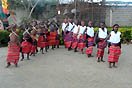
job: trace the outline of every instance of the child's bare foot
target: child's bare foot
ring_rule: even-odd
[[[15,67],[18,67],[18,64],[15,64]]]
[[[115,68],[117,68],[117,66],[112,66]]]
[[[11,64],[9,62],[6,67],[7,68],[11,66]]]
[[[112,68],[112,66],[109,66],[109,68]]]

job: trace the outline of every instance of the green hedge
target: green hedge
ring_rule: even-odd
[[[120,27],[119,30],[122,34],[125,39],[130,42],[132,39],[132,27]],[[0,31],[0,46],[7,46],[9,39],[9,32],[4,30],[2,31]],[[60,44],[64,44],[63,37],[61,33],[60,38]],[[19,39],[21,40],[23,36],[22,34],[24,33],[22,31],[19,35]],[[111,27],[109,27],[108,29],[109,33],[113,28]],[[97,27],[93,30],[95,30],[95,32],[99,29]],[[124,42],[123,40],[122,42]]]
[[[120,27],[119,30],[122,34],[122,35],[126,40],[130,42],[132,39],[132,27]],[[111,27],[110,27],[106,29],[108,29],[108,33],[109,32],[114,29]],[[95,32],[99,29],[97,27],[93,30],[95,30]],[[122,40],[121,38],[122,42],[125,42]]]
[[[9,38],[9,32],[7,31],[2,30],[1,32],[0,30],[0,46],[4,46],[8,44]]]
[[[5,46],[7,46],[10,39],[9,36],[9,32],[5,30],[1,30],[3,31],[0,31],[0,47]],[[19,40],[23,40],[22,39],[23,37],[23,32],[22,32],[20,33],[19,34]],[[20,42],[21,42],[22,41],[20,41]]]

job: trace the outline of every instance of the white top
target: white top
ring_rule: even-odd
[[[92,27],[87,27],[87,35],[91,36],[89,37],[94,37],[94,28]]]
[[[80,29],[79,34],[83,34],[86,28],[86,26],[82,27],[84,26],[80,26]]]
[[[121,32],[114,33],[116,32],[112,31],[111,31],[110,35],[111,34],[110,38],[110,42],[113,43],[119,43],[120,41]]]
[[[69,23],[62,23],[62,30],[64,31],[66,26],[67,26],[67,24]],[[68,27],[65,29],[67,30],[68,28]]]
[[[101,27],[100,29],[99,27],[99,32],[98,37],[101,38],[105,39],[107,36],[107,28],[104,28],[104,32]]]
[[[69,23],[68,30],[69,31],[71,31],[72,27],[73,28],[75,24],[73,23]]]
[[[73,25],[75,26],[73,29],[73,33],[77,34],[78,30],[78,26],[77,25]]]

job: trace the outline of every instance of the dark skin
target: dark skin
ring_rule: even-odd
[[[85,22],[83,21],[81,21],[81,26],[84,27],[85,26]],[[81,49],[81,54],[84,54],[83,49]],[[84,33],[83,31],[83,36],[84,38],[85,31],[88,29],[85,29]],[[78,34],[80,30],[80,26],[78,29]]]
[[[113,64],[113,67],[116,68],[118,67],[115,65],[115,62],[109,62],[109,68],[112,68],[112,64]],[[114,32],[117,33],[118,31],[119,26],[115,26],[114,28]],[[109,34],[105,40],[103,44],[104,47],[104,43],[110,38],[111,34]],[[126,41],[127,45],[129,43],[124,39],[125,38],[121,35],[120,37],[125,41]]]
[[[55,32],[55,29],[53,25],[51,25],[50,28],[50,32]],[[50,49],[54,50],[55,46],[56,45],[52,45],[52,48]]]
[[[24,36],[27,36],[32,41],[30,35],[27,32],[25,32]],[[22,55],[22,59],[21,59],[22,62],[24,60],[24,55],[23,52],[21,52],[22,54],[21,55]],[[25,27],[28,28],[30,26],[29,23],[25,24]],[[27,53],[27,60],[30,60],[29,56],[30,52],[29,53]],[[24,41],[28,42],[27,40]],[[26,31],[26,30],[25,30]]]
[[[88,24],[89,27],[92,27],[92,23],[93,25],[92,21],[89,21]],[[88,57],[93,57],[93,55],[89,54]],[[86,31],[87,31],[87,30],[86,29]]]
[[[72,25],[73,24],[73,20],[71,19],[69,19],[69,21]],[[68,51],[72,50],[71,46],[72,48],[72,45],[71,45],[68,49]],[[72,29],[73,30],[75,26],[73,26],[70,32],[71,33],[72,33]]]
[[[45,27],[43,28],[44,32],[48,32],[48,29]],[[46,45],[45,50],[47,53],[48,46],[47,47]],[[45,35],[45,39],[47,37],[46,33]],[[46,39],[45,41],[47,41]]]
[[[21,61],[25,60],[24,59],[24,54],[25,53],[21,52],[22,53],[22,57]],[[28,53],[27,54],[27,60],[30,60],[29,56],[30,52]],[[27,40],[24,41],[29,42]],[[30,38],[30,35],[29,36]]]
[[[100,30],[98,30],[95,35],[94,41],[95,45],[96,43],[95,44],[99,31]],[[103,59],[103,57],[98,57],[98,58],[97,62],[101,62],[99,61],[104,62],[105,62]],[[100,25],[100,27],[101,27],[104,32],[105,30],[104,31],[105,26],[102,22]],[[108,34],[108,33],[107,32],[107,34]]]
[[[21,32],[21,30],[16,31],[16,28],[19,28],[19,27],[17,27],[17,25],[11,25],[11,26],[7,27],[7,29],[5,29],[11,33],[11,36],[10,36],[10,41],[15,41],[16,43],[19,46],[21,45],[19,44],[18,36],[17,36]],[[7,63],[7,65],[6,68],[10,67],[11,66],[11,63]],[[18,64],[15,64],[16,67],[18,66]],[[13,33],[14,31],[16,34]],[[8,30],[11,29],[11,30]],[[16,34],[17,34],[17,35]]]
[[[76,20],[74,21],[75,25],[78,25],[78,21]],[[77,46],[74,50],[74,52],[77,52]],[[73,27],[73,29],[74,29],[74,28]]]
[[[57,48],[59,48],[59,45],[57,45]],[[59,36],[59,34],[57,33],[58,38]],[[54,31],[57,32],[57,29]],[[55,47],[56,49],[56,44]]]
[[[40,32],[41,34],[42,32],[43,34],[44,30],[43,28],[39,26]],[[44,53],[43,48],[40,49],[40,50],[42,53],[43,55]]]

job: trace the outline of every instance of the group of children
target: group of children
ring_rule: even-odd
[[[105,23],[103,22],[101,22],[98,30],[95,34],[93,25],[92,21],[90,21],[88,22],[88,26],[85,26],[85,21],[81,21],[80,25],[79,22],[77,20],[73,21],[72,18],[66,19],[68,18],[65,18],[63,23],[62,23],[61,27],[63,31],[63,37],[65,45],[65,48],[68,48],[68,52],[69,51],[73,49],[74,49],[74,52],[78,52],[76,51],[81,50],[81,54],[85,54],[84,53],[83,51],[86,46],[86,53],[88,57],[93,57],[92,52],[93,52],[93,48],[96,44],[97,46],[97,54],[96,56],[98,60],[96,61],[99,62],[106,62],[103,59],[105,49],[107,46],[107,44],[109,48],[108,52],[109,56],[108,55],[109,68],[116,67],[114,68],[118,67],[114,64],[118,62],[120,54],[121,54],[121,37],[127,42],[121,35],[121,32],[118,31],[119,25],[117,24],[116,23],[113,27],[113,29],[109,34],[107,28],[105,27]]]
[[[34,57],[36,53],[37,55],[38,49],[39,47],[42,54],[44,54],[44,50],[46,51],[46,53],[50,46],[51,46],[53,50],[55,47],[59,48],[59,44],[60,40],[59,35],[61,33],[60,29],[62,29],[62,33],[65,46],[65,48],[68,48],[68,51],[74,49],[74,52],[78,52],[76,51],[81,50],[81,54],[84,54],[84,48],[87,47],[86,49],[86,53],[89,58],[94,56],[92,54],[94,45],[97,45],[97,56],[98,62],[105,62],[103,59],[105,49],[107,46],[108,44],[109,50],[109,54],[108,58],[109,66],[110,68],[115,67],[116,67],[115,63],[117,63],[119,59],[119,57],[121,53],[121,43],[120,39],[122,36],[121,37],[121,32],[118,31],[119,25],[117,24],[116,23],[113,27],[113,29],[109,34],[107,28],[105,27],[105,23],[100,23],[100,26],[97,32],[95,33],[92,21],[90,21],[88,22],[88,26],[85,26],[85,21],[81,21],[80,23],[76,20],[72,21],[74,20],[71,18],[65,18],[63,23],[62,23],[59,28],[59,25],[53,21],[49,23],[47,21],[43,22],[32,21],[32,22],[24,24],[18,27],[17,25],[12,25],[7,28],[7,29],[10,33],[10,39],[8,47],[8,53],[6,61],[7,61],[7,68],[12,64],[10,63],[14,63],[17,68],[20,54],[20,51],[22,56],[21,61],[25,60],[24,59],[25,54],[27,54],[27,58],[29,61],[29,58],[32,54]],[[19,40],[19,35],[18,35],[21,31],[25,31],[23,33],[23,38],[21,44]],[[106,42],[110,41],[109,42],[109,43]],[[113,63],[113,67],[112,65]]]
[[[53,21],[49,23],[47,21],[43,22],[31,21],[33,22],[27,23],[18,27],[17,25],[12,25],[7,28],[7,31],[11,32],[10,33],[10,40],[8,46],[8,54],[6,59],[7,65],[6,67],[9,68],[7,67],[11,66],[11,63],[14,63],[17,68],[18,64],[20,54],[20,52],[22,56],[21,61],[25,60],[24,59],[25,54],[27,54],[27,60],[31,60],[29,58],[32,54],[34,57],[36,53],[37,55],[38,49],[39,47],[43,55],[44,53],[44,48],[47,53],[47,51],[51,45],[53,50],[55,47],[59,48],[59,35],[57,23],[56,23]],[[23,32],[23,38],[21,39],[19,38],[19,34],[22,30]],[[21,44],[19,40],[23,40],[21,42]]]

